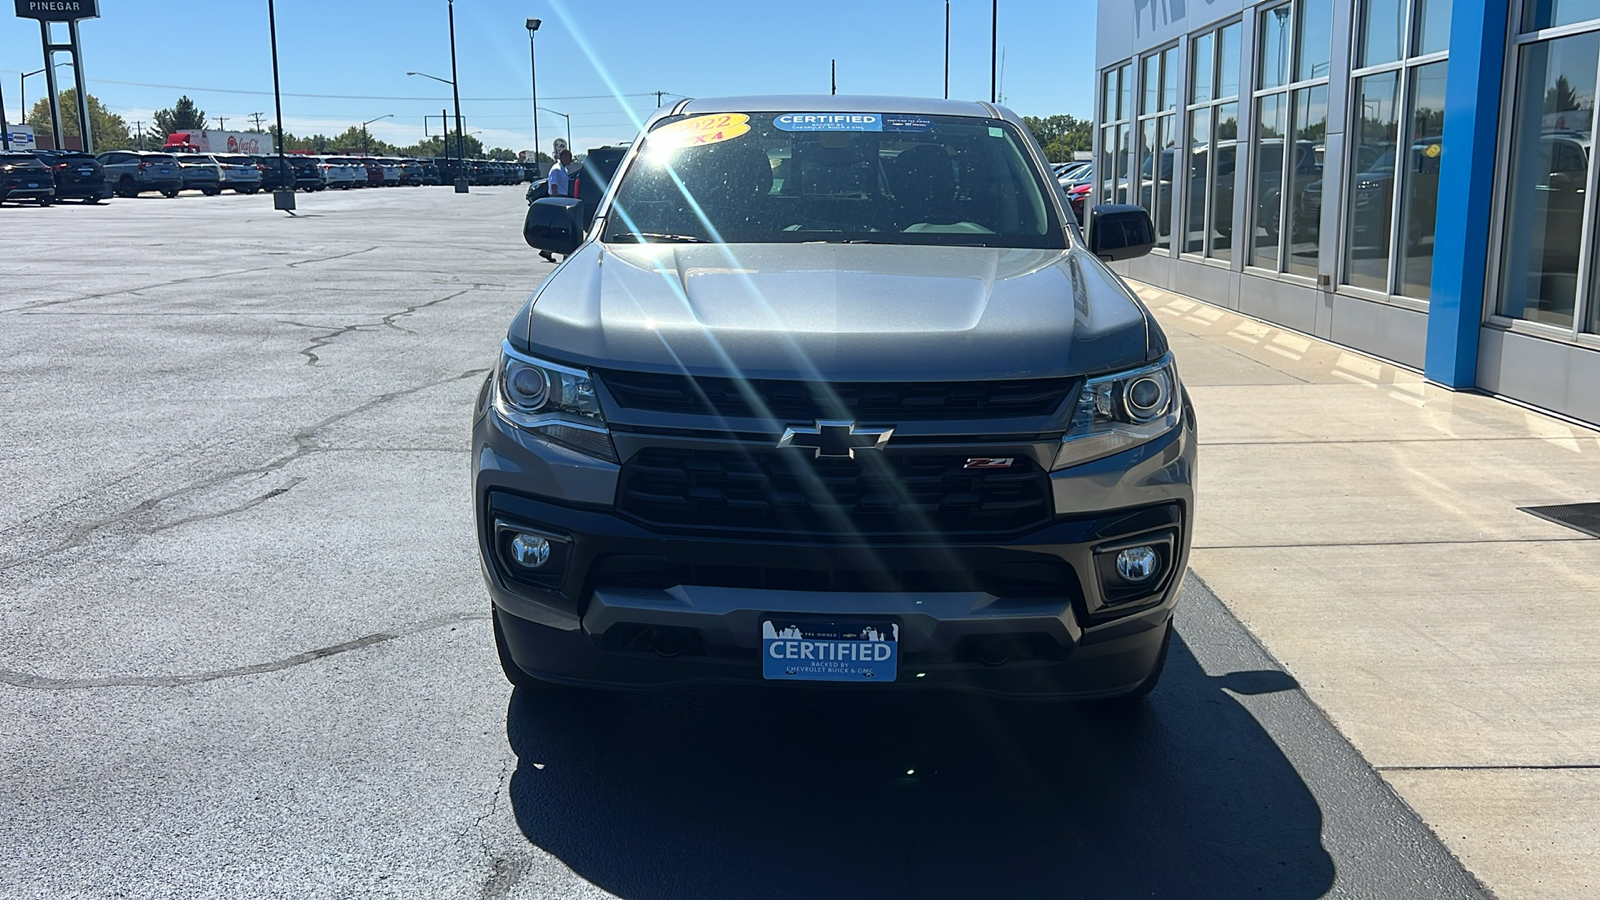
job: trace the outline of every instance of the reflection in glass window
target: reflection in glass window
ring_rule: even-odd
[[[1218,42],[1219,72],[1217,98],[1224,99],[1238,96],[1240,83],[1240,41],[1241,23],[1235,22],[1221,29],[1218,33]]]
[[[1403,37],[1405,33],[1405,20],[1408,4],[1407,0],[1367,0],[1364,21],[1360,26],[1362,30],[1360,49],[1357,62],[1358,67],[1373,66],[1395,61],[1401,58]]]
[[[1281,224],[1284,148],[1286,133],[1286,96],[1281,93],[1260,98],[1257,102],[1257,135],[1254,167],[1256,175],[1253,195],[1255,200],[1251,265],[1277,270],[1279,257],[1278,252]]]
[[[1449,46],[1452,0],[1419,0],[1419,7],[1415,53],[1421,55],[1445,51]]]
[[[1332,0],[1300,0],[1294,28],[1298,43],[1295,68],[1295,78],[1296,82],[1329,76],[1332,30]]]
[[[1503,241],[1502,274],[1497,310],[1501,315],[1571,327],[1574,317],[1582,224],[1590,157],[1596,72],[1600,57],[1600,33],[1587,33],[1524,46],[1521,55],[1513,114],[1512,150]]]
[[[1203,107],[1190,112],[1190,135],[1188,155],[1188,191],[1182,252],[1200,254],[1205,252],[1207,198],[1209,190],[1209,173],[1208,169],[1211,152],[1210,107]]]
[[[1571,24],[1600,18],[1600,0],[1523,0],[1523,31],[1530,31],[1557,26]]]
[[[1194,104],[1211,102],[1215,95],[1215,83],[1214,34],[1208,33],[1195,38],[1192,43],[1191,72],[1190,84],[1191,88],[1190,102]]]
[[[1327,85],[1294,91],[1292,101],[1294,144],[1286,150],[1290,156],[1286,168],[1288,176],[1287,201],[1289,224],[1287,271],[1312,278],[1317,274],[1319,257],[1323,160],[1327,127]]]
[[[1138,181],[1133,190],[1134,202],[1148,210],[1156,227],[1156,248],[1171,250],[1173,179],[1177,149],[1176,145],[1177,67],[1177,48],[1169,47],[1145,57],[1142,64],[1144,105],[1138,121],[1140,146],[1137,171]]]
[[[1442,142],[1447,63],[1440,62],[1417,68],[1411,79],[1408,107],[1410,123],[1409,143],[1398,234],[1405,236],[1401,258],[1401,272],[1397,293],[1419,299],[1430,298],[1439,177],[1443,151]]]
[[[1238,103],[1229,103],[1216,107],[1215,136],[1215,159],[1211,162],[1212,196],[1210,211],[1211,244],[1207,252],[1210,257],[1223,260],[1231,260],[1234,231],[1234,204],[1238,147]]]
[[[1388,292],[1389,245],[1400,109],[1400,72],[1390,71],[1358,79],[1353,98],[1359,111],[1348,144],[1352,164],[1346,211],[1345,262],[1344,283],[1382,292]]]
[[[1126,181],[1127,157],[1132,150],[1128,142],[1128,122],[1131,118],[1132,62],[1105,70],[1103,75],[1102,100],[1104,111],[1104,123],[1100,131],[1099,203],[1125,203],[1127,195]]]
[[[1258,88],[1262,89],[1286,85],[1288,80],[1291,40],[1292,36],[1290,31],[1291,5],[1287,3],[1261,12],[1258,29],[1260,33],[1259,74]]]

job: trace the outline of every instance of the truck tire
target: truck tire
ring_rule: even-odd
[[[178,197],[181,189],[166,189],[161,192],[163,196],[170,199]]]
[[[137,185],[132,176],[123,175],[117,184],[116,191],[119,197],[128,198],[137,198],[139,191]]]

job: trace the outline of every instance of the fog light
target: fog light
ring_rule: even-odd
[[[530,569],[539,568],[549,561],[551,553],[549,541],[542,537],[524,533],[517,533],[511,541],[511,549],[514,560],[520,566]]]
[[[1116,566],[1119,575],[1128,582],[1139,583],[1147,581],[1156,575],[1159,568],[1159,557],[1155,549],[1149,546],[1139,546],[1119,551],[1116,560]]]

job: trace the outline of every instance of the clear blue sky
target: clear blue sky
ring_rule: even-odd
[[[940,0],[814,0],[785,4],[732,0],[578,2],[574,0],[455,0],[456,27],[464,116],[486,145],[528,150],[532,142],[529,45],[524,22],[531,15],[545,20],[538,37],[540,105],[570,114],[577,148],[629,139],[635,131],[629,112],[643,116],[655,108],[655,96],[611,97],[660,91],[695,97],[737,93],[828,92],[830,59],[838,58],[839,92],[939,96],[943,90],[944,1]],[[368,126],[381,139],[408,144],[423,135],[423,117],[449,105],[449,86],[403,74],[410,69],[450,78],[446,0],[277,0],[282,89],[286,94],[335,96],[284,96],[284,117],[291,134],[334,133],[387,113],[396,116]],[[273,115],[266,0],[101,0],[102,18],[81,25],[90,92],[133,124],[187,92],[210,117],[225,116],[228,130],[237,130],[253,111]],[[1021,115],[1092,114],[1094,0],[1000,0],[999,41],[1005,53],[1002,100]],[[951,96],[987,99],[989,88],[990,1],[952,0]],[[9,118],[19,113],[18,74],[43,67],[38,25],[0,6],[0,81]],[[540,113],[543,145],[567,127],[561,116]],[[26,79],[29,105],[45,94],[43,75]],[[59,71],[62,87],[71,86],[69,67]]]

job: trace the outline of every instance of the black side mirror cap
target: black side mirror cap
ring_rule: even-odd
[[[580,199],[565,197],[545,197],[536,200],[529,207],[524,226],[524,238],[529,245],[542,251],[566,255],[571,254],[583,241],[586,228],[584,205]]]
[[[1091,251],[1104,260],[1113,262],[1138,258],[1147,255],[1155,246],[1154,226],[1148,212],[1140,206],[1124,204],[1102,204],[1092,208],[1089,214],[1087,242]]]

